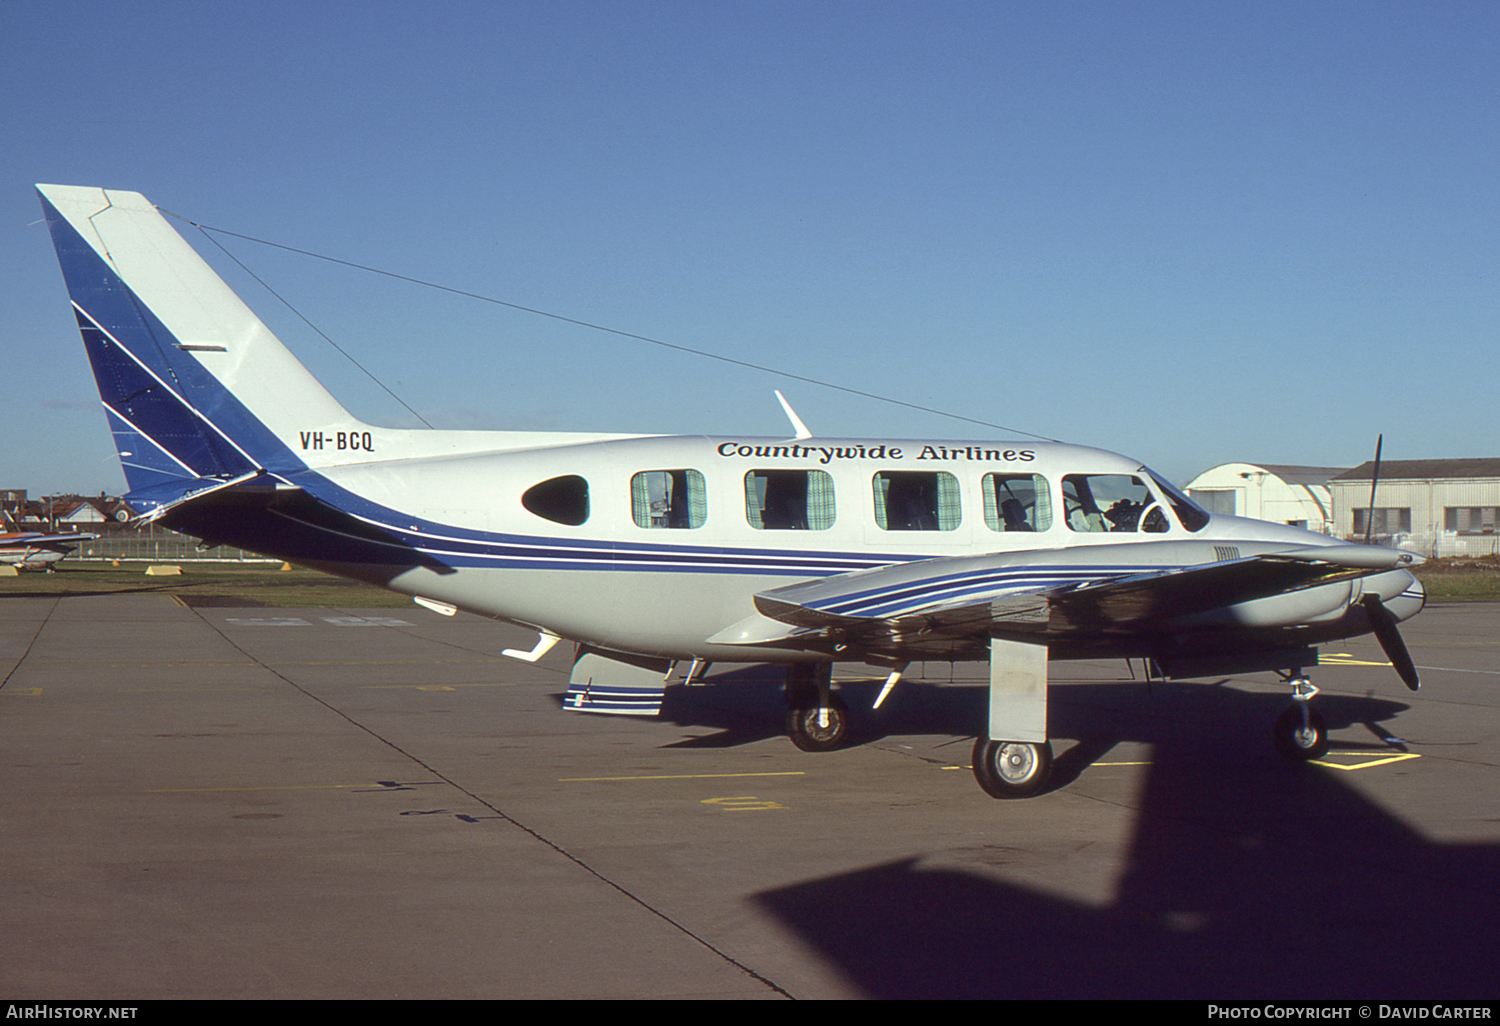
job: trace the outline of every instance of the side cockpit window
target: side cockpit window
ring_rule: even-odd
[[[991,530],[1005,532],[1038,532],[1050,530],[1053,521],[1051,492],[1047,479],[1040,475],[1017,475],[990,473],[983,476],[982,489],[986,524]]]
[[[1160,492],[1166,496],[1181,525],[1190,532],[1197,532],[1207,525],[1210,519],[1210,514],[1192,499],[1153,471],[1145,468],[1145,473],[1150,476]]]
[[[751,470],[745,477],[746,518],[752,528],[763,530],[825,530],[832,527],[835,519],[834,487],[831,476],[824,471],[778,470]]]
[[[545,480],[529,488],[521,497],[522,506],[533,514],[553,522],[569,526],[579,526],[588,519],[590,510],[588,482],[578,475],[566,475]]]
[[[636,525],[643,528],[696,529],[706,523],[707,513],[706,487],[703,475],[694,469],[642,471],[631,478],[632,517]]]
[[[1137,476],[1118,474],[1074,474],[1063,477],[1063,493],[1066,523],[1071,530],[1087,533],[1112,533],[1131,532],[1164,533],[1170,529],[1170,524],[1164,511],[1148,487]]]
[[[958,481],[952,474],[945,472],[907,471],[891,471],[874,474],[873,494],[876,523],[884,531],[949,531],[957,529],[961,522],[961,512]]]

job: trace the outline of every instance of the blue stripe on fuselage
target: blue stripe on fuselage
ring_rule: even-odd
[[[393,549],[405,548],[452,567],[472,567],[593,570],[636,570],[646,572],[723,573],[825,576],[930,557],[905,554],[685,545],[564,538],[491,532],[453,526],[406,514],[367,499],[331,481],[321,473],[309,470],[284,476],[286,480],[326,504],[390,536],[389,545],[345,535],[348,543],[363,542],[376,547],[366,554],[369,561],[390,562]]]

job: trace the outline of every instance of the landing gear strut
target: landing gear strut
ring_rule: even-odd
[[[832,663],[794,664],[788,668],[786,687],[786,729],[791,740],[801,750],[812,752],[830,751],[839,748],[845,740],[849,722],[848,708],[839,695],[830,691]]]
[[[1047,731],[1048,648],[1044,645],[995,637],[990,638],[990,685],[988,729],[976,739],[971,764],[977,782],[989,796],[999,799],[1027,798],[1042,792],[1047,786],[1051,772],[1053,755]]]
[[[1300,671],[1288,680],[1293,690],[1293,704],[1276,719],[1273,732],[1276,747],[1283,757],[1292,761],[1308,761],[1320,758],[1327,753],[1329,746],[1326,723],[1310,705],[1310,701],[1319,691]]]

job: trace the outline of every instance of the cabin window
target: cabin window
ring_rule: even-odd
[[[683,469],[640,472],[631,478],[632,517],[637,526],[644,528],[696,529],[706,522],[707,508],[705,479],[697,470]]]
[[[1161,533],[1169,530],[1169,521],[1153,494],[1139,478],[1132,475],[1112,474],[1087,475],[1077,474],[1063,477],[1063,494],[1067,526],[1076,532],[1134,532]]]
[[[577,475],[567,475],[546,480],[531,487],[521,497],[522,506],[533,514],[553,522],[570,526],[579,526],[587,520],[590,512],[587,480]]]
[[[962,520],[957,477],[946,472],[908,471],[891,471],[874,474],[873,482],[875,519],[880,529],[892,531],[950,531],[956,529]]]
[[[988,473],[981,479],[986,526],[995,531],[1010,532],[1033,532],[1050,530],[1052,523],[1052,503],[1049,483],[1043,476]]]
[[[751,470],[745,477],[746,517],[752,528],[767,530],[826,530],[833,525],[835,517],[834,488],[832,478],[826,472],[814,470]]]

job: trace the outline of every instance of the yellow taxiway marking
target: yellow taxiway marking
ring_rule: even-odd
[[[1320,656],[1319,665],[1334,666],[1392,666],[1390,662],[1360,660],[1354,659],[1352,655],[1347,653],[1329,653]]]
[[[803,771],[785,771],[783,772],[759,772],[708,774],[618,776],[578,778],[561,778],[558,782],[589,782],[612,781],[653,780],[710,779],[754,777],[805,776]]]
[[[716,798],[703,800],[702,804],[714,805],[726,811],[761,811],[788,808],[772,800],[761,799],[756,796],[741,796]]]
[[[1329,761],[1328,757],[1308,761],[1314,764],[1349,772],[1420,758],[1419,753],[1403,753],[1392,755],[1376,754],[1368,752],[1330,752],[1329,756],[1334,757],[1359,759],[1359,762],[1348,764]]]

